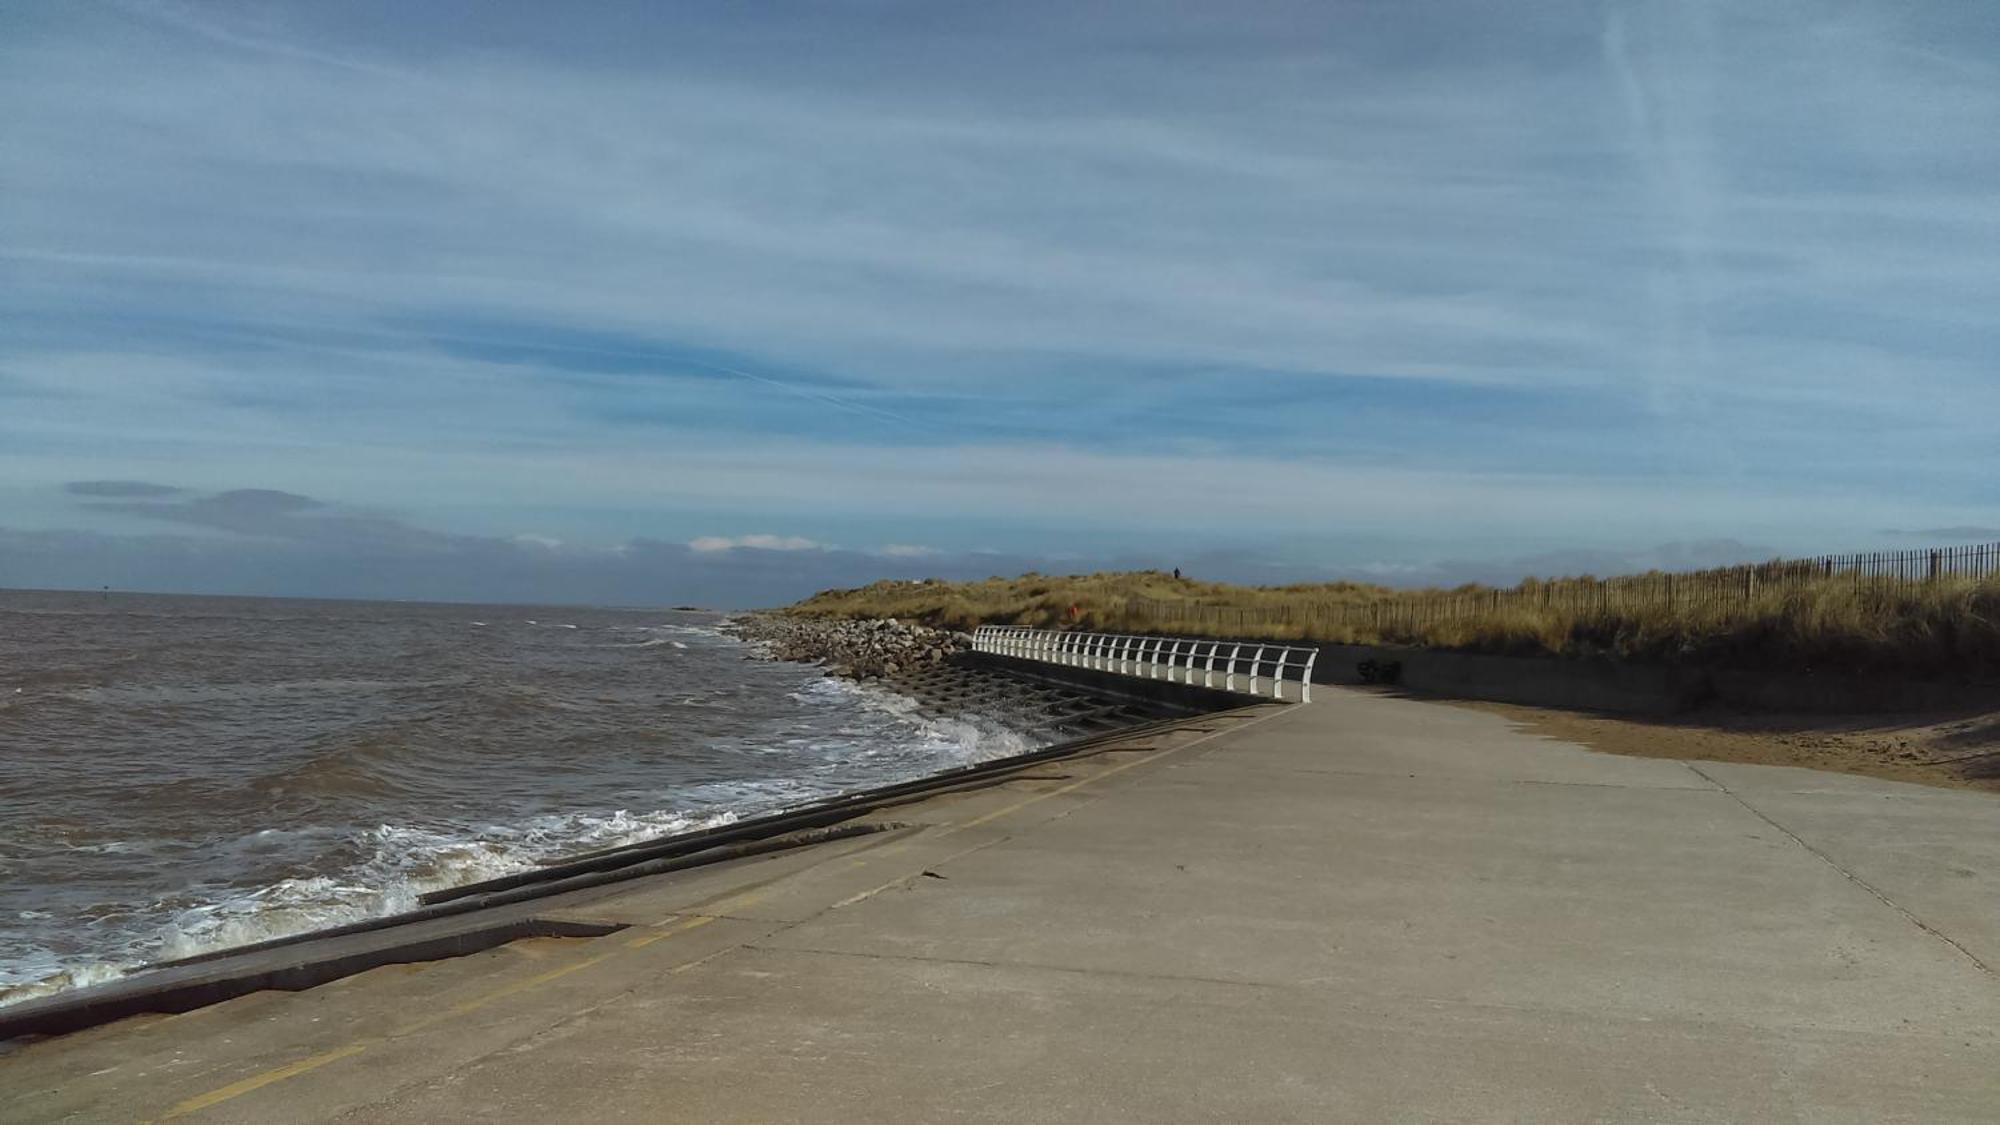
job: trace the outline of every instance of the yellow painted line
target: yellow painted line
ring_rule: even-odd
[[[651,933],[626,940],[627,947],[635,949],[642,948],[668,938],[711,923],[718,919],[714,915],[695,915],[676,925],[664,927]]]
[[[402,1034],[428,1026],[446,1019],[470,1013],[500,1000],[593,966],[611,957],[611,952],[593,956],[517,982],[476,998],[453,1006],[438,1015],[418,1021],[397,1033]]]
[[[903,874],[887,882],[834,903],[828,910],[838,910],[862,901],[880,893],[906,883],[921,876],[921,872]],[[990,841],[967,848],[930,862],[936,864],[944,864],[992,845]]]
[[[178,1103],[164,1115],[166,1120],[180,1118],[277,1082],[282,1081],[325,1065],[360,1053],[367,1048],[368,1043],[355,1043],[338,1049],[313,1056],[259,1074]]]
[[[729,946],[694,960],[682,963],[667,970],[667,975],[678,975],[693,969],[741,948],[740,946]]]

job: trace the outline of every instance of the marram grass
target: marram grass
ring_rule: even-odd
[[[824,591],[789,608],[787,612],[830,617],[892,617],[958,629],[997,624],[1281,640],[1408,644],[1475,652],[1836,668],[1920,676],[1990,675],[2000,671],[2000,578],[1862,579],[1840,575],[1759,587],[1735,584],[1718,593],[1661,574],[1600,582],[1589,578],[1526,582],[1513,589],[1398,590],[1358,583],[1252,587],[1183,580],[1155,570],[1066,576],[1026,575],[961,583],[886,581],[855,589]]]

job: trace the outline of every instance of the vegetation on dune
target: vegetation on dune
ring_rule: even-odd
[[[1270,614],[1289,603],[1365,605],[1394,595],[1387,587],[1345,582],[1281,587],[1250,587],[1175,578],[1163,572],[1147,571],[1048,576],[1033,572],[1013,578],[997,577],[968,582],[888,580],[858,588],[824,591],[788,608],[788,612],[812,616],[850,617],[897,617],[935,626],[968,630],[982,624],[1152,632],[1175,614],[1154,604],[1171,605],[1192,613],[1220,608]],[[1271,638],[1282,634],[1267,627],[1257,635]]]
[[[1651,575],[1603,581],[1588,578],[1526,582],[1512,589],[1397,590],[1359,583],[1250,587],[1177,579],[1160,571],[1058,576],[1034,574],[961,583],[892,581],[820,593],[789,608],[788,613],[834,617],[893,617],[961,630],[985,624],[1347,643],[1388,643],[1514,655],[1607,656],[1634,660],[1828,668],[1925,676],[2000,675],[2000,577],[1870,578],[1847,575],[1805,576],[1759,588],[1731,571],[1727,597],[1687,576]]]

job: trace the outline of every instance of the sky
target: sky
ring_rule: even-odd
[[[1153,566],[1248,582],[1357,577],[1405,585],[1707,563],[2000,538],[2000,193],[2000,6],[1872,0],[1108,2],[743,4],[466,2],[210,3],[7,0],[0,11],[0,585],[264,594],[757,605],[872,579]]]

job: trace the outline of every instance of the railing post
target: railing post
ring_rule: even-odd
[[[1235,692],[1235,684],[1238,662],[1242,649],[1242,645],[1234,645],[1232,649],[1227,662],[1225,677],[1225,691]]]
[[[1265,650],[1265,646],[1259,646],[1255,651],[1252,659],[1248,687],[1251,694],[1257,694],[1258,669],[1262,666]],[[1275,685],[1272,694],[1276,697]]]
[[[1215,685],[1214,678],[1215,664],[1219,649],[1219,642],[1210,641],[1206,664],[1204,669],[1203,686],[1212,689]]]

